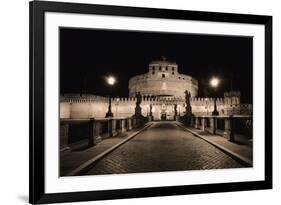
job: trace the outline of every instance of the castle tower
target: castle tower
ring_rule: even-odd
[[[139,92],[143,96],[171,97],[179,97],[184,99],[184,94],[185,90],[189,91],[192,97],[196,97],[198,92],[198,81],[190,76],[188,75],[178,73],[178,66],[176,62],[167,61],[165,57],[160,60],[153,61],[149,64],[148,73],[139,75],[132,77],[129,81],[129,96],[134,97]]]

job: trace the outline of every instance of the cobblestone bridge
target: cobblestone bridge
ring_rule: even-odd
[[[191,170],[213,169],[226,168],[233,168],[244,167],[228,155],[207,142],[194,136],[179,126],[176,122],[168,121],[159,122],[154,122],[151,126],[140,133],[130,140],[99,160],[94,165],[86,174],[92,175],[95,174],[108,174],[127,173],[168,171]]]

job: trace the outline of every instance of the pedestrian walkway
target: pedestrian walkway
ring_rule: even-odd
[[[252,166],[253,156],[253,151],[252,146],[244,144],[233,142],[231,142],[226,138],[222,136],[218,135],[211,134],[205,131],[202,131],[198,129],[194,128],[187,128],[180,124],[178,125],[180,125],[185,129],[190,132],[196,136],[201,138],[216,146],[239,160],[241,160],[249,166]]]
[[[116,145],[129,138],[134,136],[140,131],[145,128],[137,128],[131,130],[124,133],[121,133],[113,137],[108,138],[104,139],[99,143],[96,145],[91,147],[87,147],[87,142],[85,143],[81,142],[80,146],[75,145],[70,151],[61,152],[60,155],[60,176],[67,176],[74,170],[78,167],[90,160],[95,156],[98,156],[111,148]]]

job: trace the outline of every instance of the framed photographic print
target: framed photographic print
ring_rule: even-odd
[[[30,5],[30,203],[50,203],[160,196],[265,189],[272,189],[272,16],[142,8],[69,3],[32,1]]]

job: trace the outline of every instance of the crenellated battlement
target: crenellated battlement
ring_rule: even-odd
[[[60,97],[60,102],[79,103],[87,103],[91,102],[104,103],[108,103],[108,97],[94,95],[86,94],[81,95],[79,94],[68,94]],[[148,103],[155,104],[153,103],[172,104],[185,103],[185,99],[184,99],[180,97],[164,97],[146,96],[142,96],[142,102],[146,104]],[[213,104],[215,100],[215,98],[214,98],[193,97],[190,99],[191,105],[200,106],[207,106],[205,105]],[[231,97],[225,96],[225,97],[216,99],[217,103],[217,105],[227,105],[240,104],[240,97],[238,96]],[[133,97],[114,97],[112,98],[111,99],[112,103],[123,104],[135,104],[137,98]]]
[[[207,98],[197,97],[193,97],[195,98],[191,98],[191,104],[194,105],[204,105],[213,104],[215,100],[215,98]],[[226,102],[225,98],[216,98],[216,101],[218,105],[223,104],[227,103]]]
[[[120,102],[121,104],[121,102],[125,103],[134,102],[136,101],[136,98],[134,97],[124,97],[118,98],[120,97],[115,97],[110,100],[113,102]]]
[[[108,100],[108,98],[106,97],[94,95],[86,94],[81,94],[83,95],[77,94],[65,94],[67,95],[60,96],[60,102],[78,103],[97,102],[107,102]]]
[[[88,94],[68,94],[60,97],[60,101],[61,105],[60,110],[60,116],[63,118],[81,118],[104,117],[108,109],[109,98],[107,97]],[[173,119],[175,104],[179,114],[184,116],[185,110],[185,98],[170,96],[141,96],[141,102],[142,114],[146,117],[152,107],[153,116],[157,119],[161,117],[161,112],[165,111],[169,117],[169,119]],[[247,113],[251,112],[251,108],[247,105],[243,107],[240,103],[240,97],[236,92],[235,95],[224,95],[224,97],[218,98],[216,100],[217,106],[219,113],[224,114],[236,112],[239,113],[243,112]],[[137,97],[111,97],[111,108],[114,115],[120,117],[129,117],[134,114],[137,100]],[[197,115],[205,114],[206,115],[210,114],[214,108],[215,98],[191,97],[190,102],[192,108],[192,112]]]

